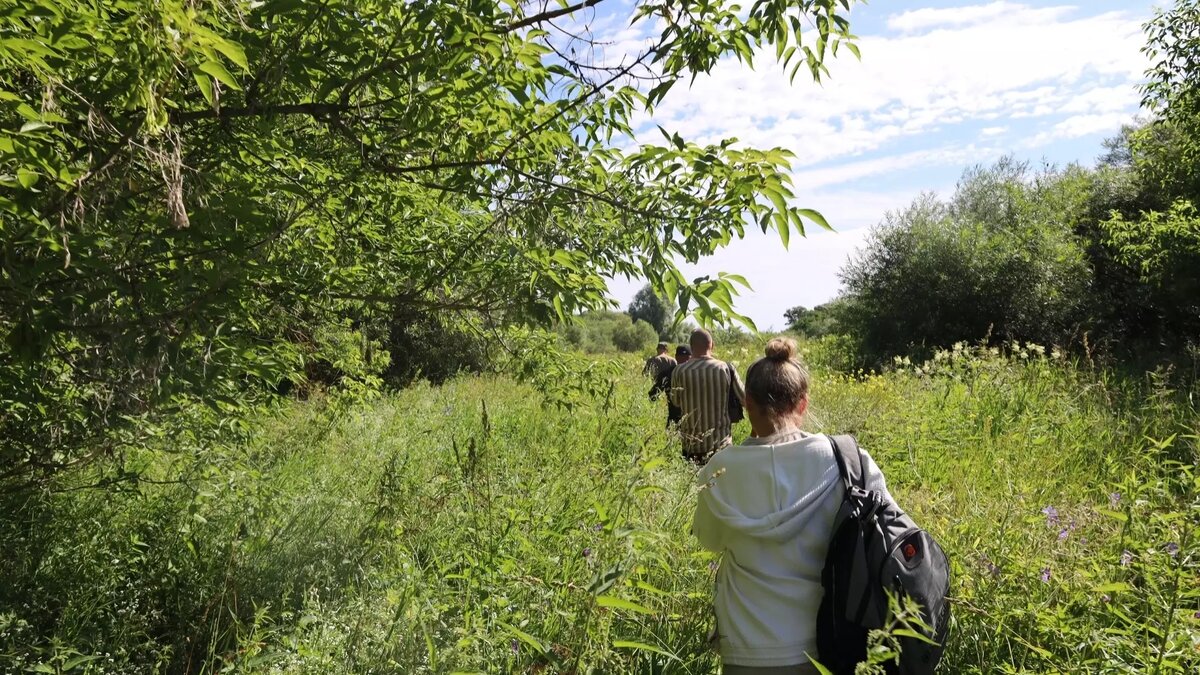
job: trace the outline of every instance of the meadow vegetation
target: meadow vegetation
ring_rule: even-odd
[[[576,405],[555,407],[536,391],[503,375],[463,376],[441,386],[421,385],[375,400],[316,398],[259,416],[244,444],[199,449],[170,437],[125,459],[138,472],[131,482],[97,470],[7,503],[4,591],[0,591],[0,670],[42,672],[442,673],[449,672],[710,673],[717,662],[706,646],[715,560],[690,537],[694,469],[677,457],[676,442],[663,428],[663,411],[647,400],[638,360],[626,358],[597,367],[595,393]],[[1131,379],[1032,344],[993,348],[959,345],[917,365],[901,359],[884,373],[843,374],[823,364],[838,360],[836,343],[809,342],[802,349],[814,372],[812,431],[854,432],[885,469],[894,495],[944,545],[952,561],[955,620],[946,658],[946,672],[1192,672],[1200,663],[1200,478],[1195,472],[1200,424],[1191,389],[1175,391],[1167,372]],[[724,355],[744,368],[760,347],[752,341],[724,348]]]
[[[619,65],[576,59],[596,44],[586,27],[563,23],[592,1],[551,9],[541,2],[212,0],[33,0],[0,10],[0,639],[0,673],[714,673],[716,658],[706,645],[715,560],[690,537],[694,467],[682,461],[635,355],[658,339],[683,339],[690,319],[715,329],[718,352],[745,370],[767,337],[734,308],[747,279],[727,272],[686,280],[681,270],[756,228],[788,242],[825,218],[792,202],[791,150],[746,148],[729,138],[700,146],[665,128],[648,140],[634,128],[674,87],[727,61],[775,56],[776,66],[820,80],[837,49],[858,55],[845,0],[636,1],[632,23],[657,35]],[[1145,120],[1114,137],[1098,167],[1035,170],[1011,160],[969,170],[952,197],[924,196],[886,221],[843,274],[849,293],[819,308],[788,311],[815,377],[809,430],[855,433],[883,468],[900,503],[940,540],[953,564],[953,623],[946,672],[1195,672],[1200,669],[1200,416],[1197,410],[1200,262],[1199,2],[1179,0],[1147,22]],[[616,314],[606,287],[617,276],[649,282],[627,314]]]

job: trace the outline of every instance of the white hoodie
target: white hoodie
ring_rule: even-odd
[[[741,445],[726,447],[715,454],[697,477],[701,488],[692,530],[704,548],[723,554],[716,577],[715,604],[719,650],[724,663],[744,666],[771,667],[807,663],[816,653],[816,616],[823,594],[821,576],[835,517],[845,494],[828,437],[792,430],[764,438],[749,438]],[[864,468],[868,489],[881,491],[891,501],[880,468],[864,453]]]

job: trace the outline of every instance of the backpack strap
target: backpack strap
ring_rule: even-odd
[[[860,450],[855,439],[852,435],[827,435],[833,448],[835,460],[847,492],[856,486],[865,491],[866,487],[865,474],[863,468]]]

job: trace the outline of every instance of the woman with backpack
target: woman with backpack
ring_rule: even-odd
[[[817,618],[823,595],[822,574],[837,516],[846,492],[829,437],[800,430],[809,404],[809,375],[796,358],[796,343],[789,338],[775,338],[767,344],[764,357],[749,367],[745,382],[745,408],[754,434],[741,444],[726,447],[715,454],[699,475],[700,493],[692,530],[704,548],[722,554],[715,587],[716,638],[725,675],[814,675],[819,671],[809,662],[817,657]],[[862,472],[868,490],[876,491],[892,503],[882,473],[870,457],[862,453]]]

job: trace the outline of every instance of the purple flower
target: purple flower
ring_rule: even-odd
[[[597,523],[592,527],[593,531],[600,531],[604,528],[603,523]]]
[[[1102,594],[1101,598],[1104,603],[1108,603],[1111,601],[1111,597],[1107,594]]]
[[[585,547],[582,551],[582,556],[585,558],[591,557],[592,551],[589,547]]]
[[[1041,572],[1040,578],[1043,583],[1049,583],[1051,576],[1051,571],[1049,567],[1044,567]]]
[[[1109,503],[1111,509],[1116,509],[1120,502],[1121,498],[1121,494],[1118,492],[1114,492],[1109,494]]]
[[[1048,525],[1057,525],[1059,518],[1057,510],[1054,506],[1049,505],[1040,510],[1046,516]]]
[[[714,572],[718,569],[718,565],[717,561],[713,560],[715,561],[710,561],[708,566],[710,571],[710,572]]]
[[[1120,558],[1120,564],[1123,566],[1128,566],[1132,562],[1133,558],[1133,554],[1127,549],[1123,551],[1123,552]]]
[[[514,638],[510,640],[510,649],[514,655],[519,653],[519,642]]]
[[[1069,534],[1069,529],[1065,528],[1059,531],[1058,537],[1058,541],[1062,542],[1068,538]]]
[[[991,561],[989,559],[986,563],[987,568],[992,577],[999,577],[1001,572],[999,567]]]
[[[1175,557],[1177,556],[1179,549],[1178,544],[1174,542],[1170,542],[1165,546],[1165,550],[1170,556]]]
[[[1200,620],[1200,611],[1196,611],[1193,616],[1196,619]]]
[[[1081,545],[1085,545],[1089,542],[1088,541],[1086,537],[1081,537],[1079,541]]]

